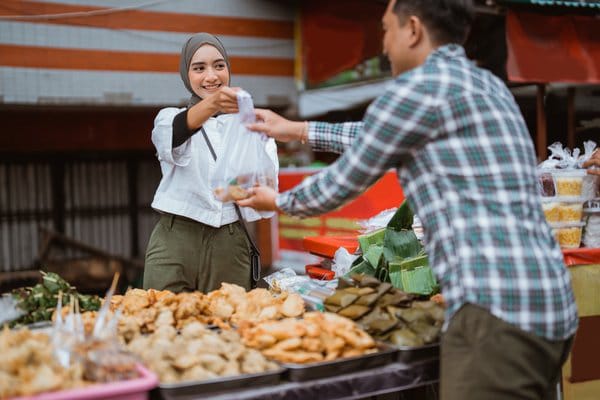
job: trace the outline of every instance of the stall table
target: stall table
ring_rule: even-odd
[[[397,362],[383,366],[357,372],[338,375],[331,377],[300,382],[285,382],[275,385],[221,392],[214,392],[182,396],[161,396],[165,400],[187,400],[209,398],[217,400],[276,400],[280,399],[293,400],[302,400],[307,399],[316,400],[355,399],[409,390],[437,383],[439,373],[438,366],[439,362],[437,358],[432,358],[408,364]],[[152,398],[156,398],[157,393],[153,393]]]
[[[335,253],[340,247],[344,247],[352,255],[357,249],[359,244],[356,236],[314,236],[303,238],[303,245],[305,250],[317,256],[328,258],[333,258]],[[565,262],[567,266],[584,265],[600,264],[600,248],[580,248],[576,249],[563,249],[563,254]]]

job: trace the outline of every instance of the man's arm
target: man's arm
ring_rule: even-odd
[[[309,216],[328,212],[355,198],[362,193],[391,168],[400,166],[409,155],[429,141],[437,132],[437,108],[432,98],[406,83],[404,86],[392,86],[370,106],[365,115],[362,132],[347,137],[353,137],[346,152],[332,165],[318,173],[304,180],[301,184],[290,190],[277,196],[276,204],[279,209],[290,215]],[[343,136],[340,132],[336,132],[331,139],[335,145],[339,145]],[[322,125],[325,132],[333,132],[334,127],[345,124],[330,124],[331,126]],[[327,135],[318,133],[315,137],[315,141],[325,139]],[[349,125],[349,131],[356,129],[359,125]],[[321,125],[315,125],[314,129],[318,131]],[[330,149],[335,146],[326,146]]]
[[[317,151],[330,152],[341,154],[349,148],[357,135],[363,130],[363,121],[360,122],[333,123],[319,122],[309,122],[308,135],[308,142],[313,150]]]

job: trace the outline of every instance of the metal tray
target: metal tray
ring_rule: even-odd
[[[402,346],[395,346],[398,350],[397,361],[405,363],[409,363],[422,360],[429,359],[439,358],[439,353],[440,347],[439,343],[430,344],[416,347]]]
[[[200,394],[243,388],[252,388],[265,385],[274,385],[280,383],[282,374],[285,370],[279,367],[278,369],[262,373],[238,375],[199,381],[191,381],[176,383],[165,384],[161,383],[159,386],[161,397],[171,399],[193,395],[202,395]]]
[[[363,355],[354,357],[342,358],[330,361],[311,363],[306,364],[286,363],[281,364],[287,371],[285,376],[289,381],[298,382],[334,376],[346,373],[354,372],[371,368],[377,367],[394,362],[396,360],[398,349],[386,343],[378,342],[377,346],[379,350],[378,352]]]

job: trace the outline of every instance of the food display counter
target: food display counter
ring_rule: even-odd
[[[151,395],[151,399],[180,400],[187,400],[207,398],[218,400],[274,400],[278,399],[295,400],[311,399],[318,400],[350,399],[374,396],[420,388],[437,383],[439,373],[437,357],[412,363],[397,362],[376,368],[303,382],[285,382],[275,385],[229,391],[207,393],[203,394],[199,393],[179,396],[161,395],[155,390]]]
[[[600,348],[597,344],[597,339],[600,335],[600,298],[597,291],[600,286],[600,248],[578,248],[574,249],[563,249],[564,260],[570,271],[580,319],[578,331],[573,344],[572,352],[563,369],[563,390],[565,399],[595,399],[600,391],[600,366],[597,362],[600,357]],[[358,246],[357,236],[314,236],[304,238],[303,244],[306,251],[318,256],[331,259],[339,248],[344,247],[350,254],[354,253]]]

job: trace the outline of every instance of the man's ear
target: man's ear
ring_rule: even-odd
[[[422,41],[424,32],[423,31],[424,27],[420,19],[416,16],[410,16],[408,21],[409,37],[408,43],[410,47],[415,47]]]

